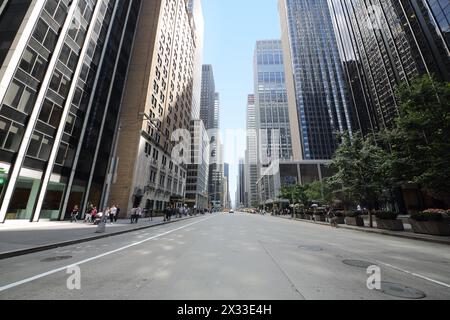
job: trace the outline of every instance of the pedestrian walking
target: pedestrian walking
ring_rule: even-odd
[[[91,207],[89,207],[85,214],[84,224],[85,223],[92,223],[92,214],[93,208]]]
[[[136,212],[137,208],[133,207],[135,208],[132,208],[130,214],[130,218],[131,224],[133,224],[135,220]]]
[[[116,209],[116,214],[114,220],[114,221],[116,224],[120,215],[120,212],[121,210],[119,206],[117,206]]]
[[[110,217],[109,215],[110,221],[111,222],[109,223],[114,224],[114,222],[116,218],[117,212],[117,208],[115,204],[114,204],[110,211]]]
[[[108,219],[110,219],[111,213],[111,209],[108,207],[107,207],[104,212],[104,214],[102,218],[102,222],[105,223],[107,223]]]
[[[170,221],[171,210],[172,210],[171,206],[167,207],[166,207],[164,211],[164,216],[165,214],[164,221],[165,222]]]
[[[77,223],[77,219],[79,212],[79,207],[76,205],[75,205],[71,212],[70,217],[71,215],[71,223],[75,222],[76,223]]]
[[[143,210],[140,206],[136,209],[135,214],[135,223],[137,224],[139,220],[140,217],[142,217]]]
[[[98,214],[97,207],[94,206],[92,209],[91,214],[91,223],[95,223],[98,217]]]

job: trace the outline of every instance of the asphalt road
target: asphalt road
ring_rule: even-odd
[[[214,300],[218,299],[285,300],[320,299],[397,299],[401,296],[419,297],[422,292],[426,299],[450,299],[450,251],[449,246],[340,229],[264,216],[236,214],[207,216],[73,246],[13,258],[0,261],[0,299],[87,299],[91,300],[162,299],[191,299]],[[368,290],[367,285],[367,268],[371,265],[378,265],[381,270],[382,290]],[[367,262],[358,267],[345,264],[346,259]],[[76,277],[76,269],[66,272],[71,265],[79,265],[80,277]],[[77,289],[78,280],[81,287]]]

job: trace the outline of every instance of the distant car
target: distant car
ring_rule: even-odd
[[[229,212],[230,214],[234,214],[234,210],[230,210]]]

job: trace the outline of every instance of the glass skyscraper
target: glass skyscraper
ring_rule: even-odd
[[[251,93],[247,98],[246,126],[247,132],[245,167],[245,192],[246,206],[251,207],[257,207],[258,205],[257,185],[258,177],[258,146],[256,113],[255,100],[255,95]]]
[[[450,81],[450,32],[450,0],[379,0],[375,1],[353,0],[330,0],[329,3],[340,51],[352,98],[356,113],[356,121],[360,130],[365,135],[375,132],[383,128],[391,126],[398,110],[395,95],[396,88],[402,83],[408,83],[416,76],[420,74],[427,74],[436,76],[440,80]]]
[[[351,113],[345,80],[327,0],[280,0],[279,4],[283,34],[283,44],[286,62],[286,76],[288,80],[287,87],[290,107],[293,115],[291,123],[293,135],[296,134],[300,135],[301,150],[294,145],[294,157],[306,159],[329,159],[333,156],[338,144],[336,132],[352,132]],[[295,144],[297,137],[293,137]]]
[[[283,52],[280,40],[257,41],[254,60],[255,99],[256,126],[258,141],[258,166],[269,166],[272,161],[281,160],[291,160],[292,154],[291,134],[285,80],[285,73],[283,59]]]
[[[101,205],[111,160],[118,123],[120,104],[141,3],[140,0],[121,1],[111,0],[60,0],[24,1],[6,0],[0,6],[0,153],[1,195],[0,222],[10,219],[23,219],[34,221],[41,219],[63,219],[68,211],[75,205],[82,207],[90,202],[97,206]]]

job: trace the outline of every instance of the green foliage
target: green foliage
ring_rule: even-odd
[[[305,192],[305,193],[309,200],[314,201],[322,201],[323,199],[323,183],[319,181],[317,181],[307,185]]]
[[[370,209],[376,208],[381,201],[387,201],[391,199],[392,191],[395,186],[394,182],[390,175],[391,169],[391,158],[385,150],[377,145],[374,138],[364,138],[357,132],[351,140],[348,134],[342,136],[342,144],[338,149],[332,162],[331,167],[336,173],[329,181],[337,196],[347,207],[356,203],[366,206]]]
[[[293,186],[288,187],[284,187],[280,190],[280,194],[279,196],[284,199],[289,200],[291,204],[301,203],[305,206],[309,206],[309,200],[306,194],[306,187],[302,185],[298,184]]]
[[[450,179],[450,84],[439,82],[427,76],[416,78],[410,85],[403,85],[398,90],[397,97],[399,101],[399,115],[395,122],[395,127],[384,134],[385,141],[390,144],[393,162],[392,175],[398,181],[402,183],[415,183],[419,185],[437,199],[449,201]]]
[[[316,202],[320,202],[322,204],[331,204],[334,198],[333,195],[333,189],[327,181],[319,182],[321,181],[317,181],[310,184],[304,185],[298,184],[293,186],[287,187],[283,187],[280,191],[279,197],[288,200],[293,204],[297,204],[299,203],[305,207],[309,207],[312,203]]]

